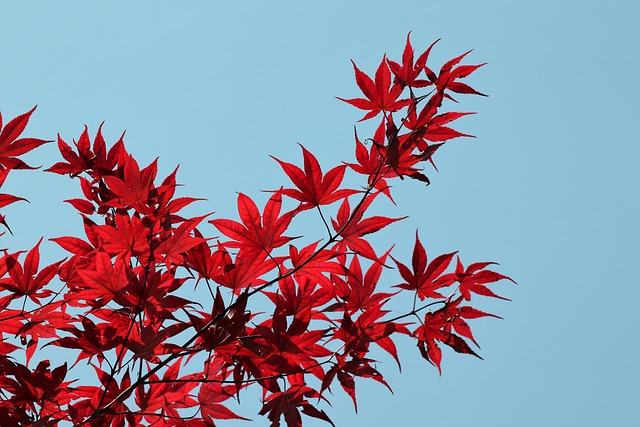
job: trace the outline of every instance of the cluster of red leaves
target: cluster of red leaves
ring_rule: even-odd
[[[431,46],[415,60],[409,37],[400,64],[383,57],[373,80],[354,65],[357,85],[366,98],[343,100],[366,112],[362,121],[383,115],[368,149],[356,136],[355,163],[343,163],[324,173],[315,157],[302,146],[303,167],[276,159],[292,184],[274,191],[262,209],[245,193],[238,196],[239,221],[222,218],[207,219],[211,216],[183,217],[179,212],[198,198],[176,196],[176,171],[157,182],[157,160],[142,168],[126,150],[122,137],[108,149],[100,128],[92,141],[86,128],[72,148],[59,136],[57,142],[62,159],[46,171],[69,176],[78,181],[83,196],[66,201],[78,212],[84,226],[84,237],[65,236],[50,239],[70,254],[66,259],[40,267],[40,242],[24,255],[5,250],[0,260],[0,418],[5,426],[57,426],[60,422],[81,426],[214,426],[219,419],[246,419],[229,410],[228,399],[237,399],[247,386],[262,389],[262,410],[273,425],[302,426],[302,414],[334,424],[318,405],[337,382],[356,404],[356,378],[369,378],[388,387],[371,354],[373,343],[400,363],[394,339],[400,334],[414,338],[422,356],[441,370],[442,344],[458,352],[477,356],[467,340],[476,343],[466,320],[491,315],[465,304],[479,295],[497,297],[487,286],[507,277],[486,268],[492,263],[477,263],[464,267],[455,252],[429,260],[417,234],[410,267],[373,247],[368,236],[402,219],[367,215],[367,211],[380,193],[392,199],[388,180],[406,177],[428,182],[421,168],[445,141],[465,135],[446,125],[468,113],[440,112],[443,101],[455,93],[480,94],[460,81],[482,65],[457,65],[466,54],[445,63],[437,74],[426,65]],[[33,110],[0,127],[0,185],[11,170],[31,168],[18,158],[48,141],[20,137]],[[318,211],[326,238],[305,244],[286,234],[295,216]],[[381,289],[381,276],[391,258],[402,280],[392,289]],[[343,178],[348,169],[367,178],[365,189],[344,188]],[[402,292],[413,297],[413,306],[393,313],[387,304]],[[72,374],[81,360],[96,372],[93,382]],[[70,361],[51,369],[47,354],[55,348]],[[0,194],[0,208],[23,198]],[[207,229],[224,237],[215,240],[203,236]],[[271,305],[267,312],[255,312],[267,302]],[[29,367],[34,354],[39,361],[35,368]],[[429,89],[427,95],[416,95],[417,89]]]

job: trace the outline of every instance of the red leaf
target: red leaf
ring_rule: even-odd
[[[417,88],[425,87],[432,84],[430,81],[417,79],[424,68],[430,52],[433,47],[440,39],[436,40],[423,54],[421,54],[414,66],[413,59],[415,54],[410,42],[410,32],[407,36],[406,43],[402,58],[402,66],[390,60],[388,60],[389,67],[394,74],[397,83],[402,86],[407,86]]]
[[[13,293],[13,298],[17,298],[21,296],[27,296],[34,302],[39,304],[41,299],[50,296],[53,292],[48,289],[43,289],[53,278],[57,271],[61,261],[50,265],[38,272],[40,256],[39,252],[39,248],[42,238],[26,255],[23,265],[18,262],[17,258],[12,255],[5,255],[1,261],[11,277],[0,280],[0,287],[8,290]]]
[[[69,203],[81,213],[91,215],[95,212],[95,207],[91,202],[84,199],[70,199],[64,201]]]
[[[393,112],[398,110],[411,104],[412,100],[408,99],[397,100],[403,90],[402,86],[395,84],[391,85],[391,80],[389,67],[385,56],[381,62],[376,72],[375,78],[375,82],[368,76],[360,70],[352,60],[357,84],[367,99],[360,98],[350,99],[345,99],[338,97],[338,99],[348,103],[360,109],[370,111],[359,121],[363,121],[374,117],[381,112]]]
[[[0,135],[0,169],[8,168],[11,169],[35,169],[17,158],[17,156],[24,154],[50,141],[32,138],[26,138],[18,139],[24,130],[32,114],[37,106],[35,106],[29,111],[16,117],[9,122],[2,128],[2,119],[0,114],[0,126],[1,130]]]
[[[76,255],[84,256],[88,255],[96,249],[85,241],[75,237],[70,236],[48,239],[57,243],[64,249]]]
[[[451,302],[447,302],[445,306],[433,312],[426,312],[424,319],[423,324],[415,330],[413,335],[418,341],[418,346],[423,358],[436,366],[441,374],[441,363],[442,353],[436,341],[441,342],[449,346],[459,353],[471,354],[481,359],[479,355],[475,353],[463,339],[453,333],[453,329],[465,336],[473,340],[473,337],[468,326],[461,316],[461,309],[458,304],[462,301],[462,297]]]
[[[481,263],[476,263],[472,264],[465,270],[459,258],[458,257],[455,275],[456,274],[459,284],[459,288],[462,295],[466,300],[471,300],[471,293],[500,299],[509,301],[509,299],[495,294],[489,288],[484,285],[502,280],[508,280],[515,283],[512,279],[508,277],[490,270],[485,270],[484,268],[494,263],[487,262]]]
[[[378,193],[368,196],[362,204],[358,206],[356,211],[352,213],[349,204],[348,199],[345,199],[339,209],[336,219],[331,219],[334,230],[340,235],[341,239],[332,249],[343,252],[348,248],[361,255],[372,260],[379,260],[370,244],[362,238],[365,235],[376,232],[392,223],[407,218],[389,218],[381,216],[376,216],[363,219],[364,213]]]
[[[4,207],[18,201],[28,201],[24,198],[15,196],[8,194],[0,194],[0,207]]]
[[[164,260],[168,265],[175,264],[180,265],[184,263],[183,254],[195,246],[205,242],[205,238],[191,236],[190,234],[200,222],[209,215],[205,215],[184,221],[180,226],[172,230],[172,234],[160,242],[157,248],[157,252],[165,256]]]
[[[269,254],[274,248],[278,248],[294,238],[282,235],[293,218],[294,212],[288,212],[280,216],[280,211],[282,203],[282,197],[280,192],[276,192],[268,201],[261,216],[255,203],[247,196],[241,193],[238,197],[238,210],[242,223],[226,219],[218,219],[208,221],[224,234],[234,240],[227,246],[241,248],[251,252]]]
[[[304,163],[304,171],[292,164],[285,162],[273,157],[279,164],[298,189],[288,189],[280,190],[282,194],[292,198],[301,202],[298,211],[304,210],[319,206],[333,203],[350,195],[356,193],[356,190],[346,189],[337,190],[343,178],[346,166],[342,165],[336,167],[332,169],[324,175],[316,158],[300,144],[303,151]]]
[[[454,281],[450,274],[442,276],[457,252],[442,255],[437,257],[427,264],[428,260],[426,252],[419,239],[417,230],[412,260],[412,271],[405,265],[399,262],[392,257],[398,268],[401,275],[405,282],[394,286],[403,289],[416,291],[418,297],[422,300],[426,298],[443,298],[444,296],[437,291],[442,288],[450,286]]]

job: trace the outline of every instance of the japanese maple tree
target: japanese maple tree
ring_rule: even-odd
[[[213,426],[227,419],[246,419],[253,414],[236,414],[228,404],[252,387],[261,390],[261,414],[275,426],[300,427],[307,416],[335,425],[319,404],[344,391],[357,410],[356,379],[387,384],[372,350],[378,347],[401,365],[395,339],[402,334],[414,340],[420,355],[440,371],[444,348],[479,357],[468,320],[493,315],[476,308],[477,295],[500,298],[493,289],[496,282],[512,279],[491,269],[491,261],[464,265],[458,252],[429,256],[416,231],[411,260],[396,259],[390,246],[414,239],[408,235],[377,249],[370,236],[404,218],[370,215],[370,206],[386,198],[394,203],[390,182],[410,178],[429,184],[424,168],[434,164],[433,155],[449,140],[469,136],[451,127],[451,123],[470,112],[445,111],[445,105],[459,94],[484,95],[462,81],[483,65],[459,65],[468,52],[445,63],[438,71],[427,63],[434,43],[417,56],[408,37],[400,62],[383,57],[372,78],[352,63],[361,97],[341,100],[365,112],[360,121],[376,120],[376,131],[364,140],[355,134],[355,158],[325,169],[304,145],[301,166],[273,157],[282,170],[282,187],[273,189],[264,207],[245,193],[237,197],[238,220],[210,214],[192,217],[180,213],[200,198],[176,196],[177,170],[159,180],[157,161],[142,166],[127,150],[122,137],[111,145],[103,139],[101,126],[92,137],[87,127],[73,144],[56,137],[61,160],[47,167],[44,172],[67,175],[81,187],[77,198],[66,200],[79,214],[84,236],[49,236],[27,251],[4,249],[0,258],[0,417],[3,426]],[[22,136],[35,108],[3,124],[0,114],[0,185],[14,170],[35,170],[20,157],[50,141]],[[69,256],[46,266],[40,262],[40,253],[47,244],[60,246]],[[290,226],[304,216],[317,219],[318,227],[304,236],[292,235]],[[0,194],[0,209],[24,199],[20,196]],[[349,187],[343,183],[346,173],[361,178],[361,187]],[[12,234],[4,215],[0,215],[0,223]]]

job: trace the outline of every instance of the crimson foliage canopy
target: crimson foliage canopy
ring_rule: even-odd
[[[421,356],[440,370],[444,347],[478,357],[468,320],[493,315],[475,308],[476,295],[501,298],[491,289],[496,282],[511,278],[491,270],[492,262],[463,263],[458,252],[430,257],[416,232],[411,260],[396,259],[390,250],[375,249],[370,240],[373,234],[403,219],[368,214],[371,205],[386,197],[395,203],[389,182],[408,178],[430,183],[423,169],[447,140],[469,136],[449,126],[470,112],[445,111],[443,106],[459,94],[484,95],[462,81],[482,65],[459,65],[468,52],[446,62],[438,71],[427,64],[434,43],[416,57],[409,36],[399,63],[384,56],[372,78],[353,64],[360,97],[341,100],[365,112],[362,120],[378,120],[377,131],[363,141],[355,134],[355,159],[323,170],[315,156],[303,146],[301,166],[274,157],[283,172],[283,187],[273,190],[265,206],[259,206],[248,194],[237,195],[238,220],[208,215],[185,217],[180,212],[199,198],[175,196],[177,170],[158,180],[156,161],[142,167],[127,150],[122,138],[109,146],[98,129],[92,138],[87,128],[72,145],[57,136],[61,159],[44,172],[67,175],[80,187],[79,197],[69,200],[84,227],[84,235],[48,238],[69,253],[66,258],[49,265],[40,265],[41,239],[30,251],[3,250],[0,260],[0,418],[5,426],[214,426],[223,419],[248,419],[231,410],[229,403],[250,387],[262,390],[260,415],[267,417],[273,426],[301,427],[304,415],[334,424],[318,404],[343,390],[357,408],[356,379],[376,381],[388,386],[370,351],[376,346],[401,364],[395,342],[401,334],[413,339]],[[22,136],[35,108],[4,123],[0,114],[0,186],[12,170],[35,170],[20,157],[50,141]],[[290,226],[302,215],[317,219],[320,235],[290,236]],[[346,172],[361,177],[361,186],[353,189],[343,183]],[[0,193],[0,209],[25,198]],[[79,363],[90,365],[95,377],[76,376]],[[209,299],[194,298],[193,287],[204,290]],[[390,308],[394,301],[414,301],[403,308]],[[69,362],[52,367],[53,353],[57,361],[65,357]],[[4,215],[0,222],[12,233]]]

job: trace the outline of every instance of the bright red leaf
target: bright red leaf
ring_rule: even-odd
[[[385,56],[377,69],[375,76],[375,83],[370,77],[360,70],[352,60],[357,84],[360,89],[367,98],[344,99],[339,97],[337,98],[363,110],[368,110],[368,113],[359,121],[363,121],[375,117],[381,112],[395,112],[411,103],[411,99],[405,99],[397,100],[404,90],[401,85],[392,84],[391,79],[391,75],[387,61]]]
[[[346,166],[342,165],[336,167],[323,175],[321,168],[316,158],[300,144],[303,151],[304,163],[304,171],[296,166],[273,157],[280,165],[284,171],[291,180],[296,185],[297,189],[286,189],[280,190],[283,195],[290,197],[301,202],[298,211],[309,209],[316,207],[333,203],[355,193],[357,190],[347,189],[338,189],[342,181]]]

